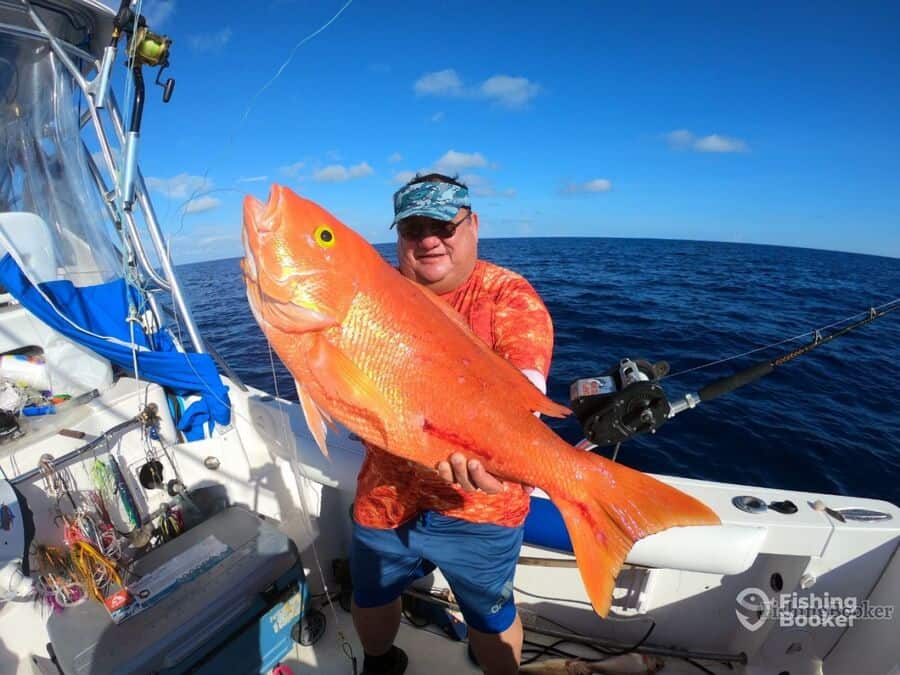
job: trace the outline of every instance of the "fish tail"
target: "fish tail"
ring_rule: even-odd
[[[581,453],[578,467],[581,477],[573,492],[571,479],[558,485],[559,494],[547,492],[560,511],[567,528],[585,588],[596,612],[605,617],[609,611],[616,578],[634,542],[644,537],[675,526],[708,525],[721,523],[718,516],[708,507],[696,499],[647,475],[591,453]]]

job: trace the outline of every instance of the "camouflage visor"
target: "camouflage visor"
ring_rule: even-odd
[[[394,211],[395,215],[392,226],[402,220],[411,216],[424,216],[444,221],[450,221],[455,217],[459,209],[464,207],[471,208],[471,204],[467,188],[444,182],[423,182],[405,186],[394,194]]]

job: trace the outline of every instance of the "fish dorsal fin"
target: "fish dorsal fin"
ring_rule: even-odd
[[[304,415],[307,425],[315,440],[318,447],[327,458],[328,452],[326,441],[327,431],[325,420],[333,425],[333,422],[326,412],[320,409],[300,382],[295,379],[295,384],[298,396]]]
[[[471,339],[487,357],[497,372],[501,376],[509,396],[517,399],[520,404],[529,410],[553,417],[562,418],[571,414],[571,409],[556,403],[544,394],[519,370],[494,351],[480,338],[475,333],[456,310],[434,293],[419,284],[408,280],[424,296]]]

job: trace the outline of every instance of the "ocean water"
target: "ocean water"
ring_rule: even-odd
[[[900,297],[900,259],[774,246],[659,240],[584,238],[537,238],[481,241],[480,256],[525,275],[542,296],[554,321],[556,340],[548,394],[566,404],[571,380],[604,372],[624,357],[668,361],[673,374],[819,328]],[[672,419],[655,434],[624,442],[618,456],[621,462],[643,471],[744,484],[871,497],[900,503],[900,314],[899,310],[791,362],[759,381]],[[293,380],[270,350],[247,305],[237,258],[184,265],[179,270],[201,330],[241,378],[255,387],[295,399]],[[809,341],[805,338],[776,348],[667,379],[662,383],[671,401],[762,359],[770,359]],[[576,420],[550,421],[557,433],[574,444],[583,436]],[[393,263],[393,246],[377,247]]]

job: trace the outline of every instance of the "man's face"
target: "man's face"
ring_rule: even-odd
[[[467,280],[474,268],[477,260],[478,222],[477,214],[466,209],[459,209],[451,223],[458,224],[452,236],[444,238],[426,230],[421,237],[399,236],[397,245],[399,266],[401,273],[439,294],[454,290]],[[397,228],[402,234],[403,228]]]

